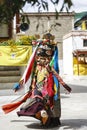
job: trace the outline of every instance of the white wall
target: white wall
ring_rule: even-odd
[[[87,49],[87,47],[84,47],[83,44],[83,39],[86,39],[87,37],[83,36],[73,36],[72,39],[73,50],[80,49]]]
[[[72,54],[72,48],[73,50],[72,45],[72,37],[68,37],[70,38],[64,40],[63,43],[63,66],[64,74],[74,75],[73,74],[73,69],[72,71],[73,67]]]
[[[87,48],[87,47],[84,47],[83,44],[83,39],[87,39],[87,31],[73,31],[63,37],[63,70],[64,74],[69,75],[73,75],[73,51],[77,49],[79,49],[86,50]]]

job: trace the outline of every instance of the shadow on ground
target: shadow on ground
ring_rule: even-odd
[[[65,120],[61,120],[61,126],[58,127],[50,127],[50,126],[49,127],[44,127],[40,124],[40,122],[38,122],[37,121],[36,122],[35,121],[33,123],[30,123],[28,125],[25,125],[25,127],[30,128],[30,129],[47,129],[50,130],[50,128],[54,130],[58,130],[59,128],[63,128],[63,130],[65,129],[65,130],[68,130],[68,129],[70,130],[70,129],[73,129],[76,130],[81,128],[82,129],[83,127],[87,127],[87,119],[65,119]],[[23,122],[24,121],[25,122],[25,120],[14,120],[10,122]],[[26,122],[29,122],[29,120],[27,121]],[[31,121],[30,122],[31,122]]]
[[[87,119],[70,119],[68,120],[64,120],[60,121],[62,122],[63,129],[75,129],[75,130],[79,129],[83,127],[87,127]]]
[[[80,85],[76,85],[68,84],[68,86],[72,89],[71,93],[87,93],[87,87],[83,85],[84,86]],[[67,89],[66,91],[63,86],[60,85],[60,92],[63,93],[67,93]]]

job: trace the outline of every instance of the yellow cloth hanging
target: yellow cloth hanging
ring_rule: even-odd
[[[82,23],[82,30],[86,30],[86,22],[84,20]]]

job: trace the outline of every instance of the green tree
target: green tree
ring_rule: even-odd
[[[23,8],[27,2],[29,4],[32,6],[37,6],[38,8],[38,10],[39,12],[42,7],[43,9],[48,11],[49,1],[49,0],[0,0],[0,23],[8,23],[14,18],[15,14],[22,12],[23,12]],[[68,11],[72,5],[72,0],[63,0],[63,3],[60,10],[61,12],[65,6],[67,11]],[[57,12],[58,13],[56,9],[56,5],[58,5],[60,0],[50,0],[53,5],[55,6],[55,12]]]

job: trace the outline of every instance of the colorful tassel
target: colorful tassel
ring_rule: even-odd
[[[20,106],[24,101],[27,101],[25,100],[31,96],[31,92],[28,92],[21,100],[16,102],[7,104],[2,106],[2,109],[4,112],[6,114],[14,110]]]
[[[18,82],[20,83],[15,84],[13,89],[16,91],[21,90],[19,89],[24,87],[24,86],[28,81],[30,77],[33,67],[36,53],[38,47],[37,45],[33,52],[28,62],[27,68],[26,69],[20,81]]]
[[[53,66],[57,73],[58,72],[59,72],[58,58],[58,49],[56,45],[53,57],[50,63],[51,68]],[[54,81],[54,89],[55,93],[54,96],[54,100],[57,100],[58,98],[58,88],[59,84],[58,80],[55,75],[53,75]]]

